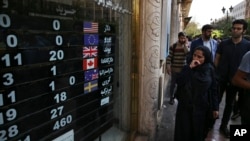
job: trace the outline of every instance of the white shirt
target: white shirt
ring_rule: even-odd
[[[211,53],[211,47],[212,49],[211,45],[210,40],[206,41],[203,40],[203,45],[207,47],[210,51]]]

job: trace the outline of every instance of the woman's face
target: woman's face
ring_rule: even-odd
[[[195,50],[194,54],[193,55],[193,60],[197,60],[201,63],[199,64],[203,64],[205,60],[205,56],[203,55],[203,51],[199,50]]]

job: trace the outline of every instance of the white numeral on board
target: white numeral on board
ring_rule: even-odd
[[[5,80],[7,81],[3,82],[3,85],[8,86],[12,85],[14,82],[13,75],[10,73],[5,73],[3,76],[3,78],[7,79]]]
[[[57,118],[57,117],[62,115],[63,110],[64,106],[59,106],[61,107],[57,107],[57,109],[52,109],[50,113],[51,113],[51,119]]]
[[[57,73],[56,72],[56,66],[53,66],[51,69],[51,71],[53,74],[54,77]]]
[[[57,130],[61,128],[62,127],[63,127],[72,122],[72,115],[68,115],[67,117],[64,117],[59,120],[55,122],[53,129],[53,130]]]
[[[16,109],[8,109],[6,112],[7,121],[11,121],[15,119],[17,116],[17,114]]]
[[[1,112],[0,115],[0,125],[4,124],[3,114]]]
[[[52,91],[56,90],[55,89],[55,82],[53,81],[48,85],[50,86]]]
[[[70,85],[74,85],[76,80],[75,76],[71,76],[69,79],[69,83]]]
[[[12,103],[15,103],[16,102],[15,91],[14,90],[12,91],[8,94],[8,98],[10,98]]]
[[[8,46],[13,48],[17,46],[18,42],[17,37],[14,35],[8,35],[6,39],[7,43]]]
[[[49,61],[53,61],[60,60],[64,59],[64,54],[63,50],[61,50],[55,51],[53,50],[48,53],[51,55],[51,56],[49,60]]]
[[[57,46],[61,46],[63,43],[63,39],[61,35],[57,35],[55,41]]]
[[[67,100],[67,93],[65,92],[61,92],[60,94],[56,94],[54,97],[54,98],[56,101],[56,103],[59,103],[64,101]]]
[[[0,94],[0,106],[3,106],[4,105],[3,98],[3,94]]]
[[[7,131],[5,130],[0,130],[0,141],[6,141],[9,139],[7,138],[12,138],[18,135],[19,132],[18,129],[17,125],[13,125],[9,127]]]
[[[9,54],[5,54],[1,59],[3,61],[5,61],[5,65],[6,67],[10,67],[11,65],[10,61],[11,63],[10,59],[11,61],[11,59]],[[17,65],[22,65],[22,58],[21,53],[18,53],[15,57],[14,55],[14,60],[17,60]]]
[[[55,30],[59,30],[60,28],[60,21],[58,20],[54,20],[53,23],[53,29]]]
[[[11,23],[10,17],[8,15],[4,14],[0,14],[0,26],[4,27],[5,28],[10,27]]]

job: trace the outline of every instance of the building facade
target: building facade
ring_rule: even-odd
[[[250,0],[246,0],[246,7],[245,18],[248,19],[250,18],[250,9],[249,11],[250,5]]]
[[[231,16],[235,19],[245,19],[246,18],[247,8],[246,9],[247,4],[246,0],[243,1],[234,6],[232,11]]]
[[[169,45],[176,41],[178,32],[184,29],[187,23],[188,14],[192,0],[130,0],[124,1],[114,0],[7,0],[2,0],[0,16],[0,59],[0,73],[2,80],[0,91],[0,117],[0,130],[6,134],[2,138],[9,141],[20,140],[26,141],[45,140],[61,141],[66,140],[104,140],[113,141],[133,140],[138,136],[142,136],[151,141],[155,139],[156,131],[160,119],[159,114],[163,101],[165,77],[165,59],[168,53]]]

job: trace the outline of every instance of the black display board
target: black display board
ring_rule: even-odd
[[[36,141],[41,140],[68,141],[93,140],[112,126],[113,120],[113,102],[114,84],[115,40],[116,38],[115,25],[104,22],[93,21],[84,19],[84,6],[73,0],[65,1],[44,0],[40,1],[32,0],[1,0],[0,23],[0,109],[0,141]]]

